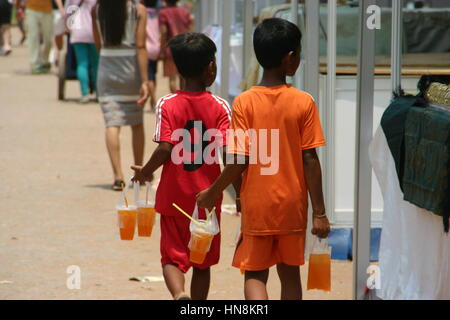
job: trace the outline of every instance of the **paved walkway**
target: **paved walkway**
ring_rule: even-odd
[[[78,82],[68,81],[67,92],[69,101],[58,102],[56,89],[57,79],[55,74],[32,76],[29,72],[26,47],[19,47],[8,57],[0,57],[0,299],[170,299],[163,281],[142,283],[128,280],[134,276],[150,276],[161,277],[159,246],[159,227],[155,228],[152,238],[138,238],[131,242],[121,241],[118,234],[116,213],[114,208],[119,194],[110,190],[112,175],[104,141],[104,125],[101,110],[96,103],[81,105],[76,102],[79,95]],[[230,265],[234,250],[234,242],[238,221],[235,217],[223,215],[221,264],[213,268],[212,284],[210,292],[210,299],[243,299],[243,276]],[[351,264],[347,262],[333,262],[333,292],[329,294],[318,292],[304,292],[305,299],[351,299]],[[130,128],[122,128],[122,161],[125,169],[132,163]],[[65,285],[68,277],[67,268],[72,265],[79,266],[81,271],[81,290],[71,290]],[[146,111],[145,124],[147,141],[146,160],[150,155],[155,145],[150,141],[154,126],[154,115]],[[272,269],[269,285],[270,298],[279,299],[279,286],[275,269]],[[167,80],[159,79],[159,97],[167,92]],[[305,289],[307,265],[301,269]],[[226,202],[231,203],[228,196]]]

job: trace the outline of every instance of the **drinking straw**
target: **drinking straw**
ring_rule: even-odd
[[[135,182],[134,183],[134,191],[135,203],[137,206],[139,199],[140,187],[140,183],[137,181]]]
[[[198,222],[198,221],[193,218],[177,205],[175,203],[171,204],[182,213],[193,222],[198,226],[201,228],[204,228],[204,226]]]
[[[148,181],[144,184],[146,184],[146,206],[148,203],[148,196],[150,185],[150,183]]]
[[[215,210],[215,207],[213,207],[209,213],[207,214],[207,218],[206,221],[207,219],[207,223]]]
[[[126,195],[124,191],[124,183],[121,184],[122,188],[122,192],[124,199],[126,207],[128,208],[128,201]]]

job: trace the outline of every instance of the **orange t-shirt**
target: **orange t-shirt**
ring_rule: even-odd
[[[316,104],[313,98],[307,93],[287,85],[282,85],[274,87],[260,87],[256,86],[238,96],[234,102],[231,128],[235,130],[243,130],[240,135],[235,131],[236,135],[228,137],[228,153],[250,156],[250,164],[244,174],[241,190],[242,220],[242,233],[250,235],[265,235],[286,234],[305,231],[307,224],[308,193],[303,169],[302,150],[310,149],[325,145],[325,140],[323,134]],[[242,136],[242,132],[250,133]]]
[[[38,11],[47,13],[51,13],[53,9],[52,8],[52,1],[50,0],[28,0],[26,8],[30,10]]]

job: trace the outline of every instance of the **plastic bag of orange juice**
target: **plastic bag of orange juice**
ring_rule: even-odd
[[[218,221],[216,216],[215,211],[209,212],[206,208],[206,219],[199,219],[199,214],[197,205],[196,203],[192,218],[198,223],[191,222],[190,227],[191,237],[188,246],[190,250],[190,261],[197,264],[202,264],[204,261],[210,249],[212,241],[214,236],[218,234],[220,230]]]
[[[325,239],[320,239],[315,236],[313,241],[313,245],[309,260],[308,278],[307,285],[307,290],[316,289],[326,291],[331,291],[331,247],[328,246],[328,241]]]

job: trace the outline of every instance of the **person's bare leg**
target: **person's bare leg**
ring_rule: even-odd
[[[114,180],[123,180],[123,174],[121,166],[120,149],[120,141],[119,137],[120,133],[120,127],[106,127],[106,144],[109,155],[111,161],[112,169],[113,167]]]
[[[277,271],[280,279],[281,285],[281,300],[302,300],[302,291],[300,273],[300,266],[291,266],[284,264],[277,264]]]
[[[185,281],[184,275],[181,270],[179,270],[177,266],[172,264],[166,264],[162,266],[163,270],[163,274],[165,281],[167,287],[173,298],[175,299],[184,293]]]
[[[12,49],[12,45],[11,40],[12,39],[11,32],[11,27],[9,24],[5,24],[1,26],[2,30],[3,38],[3,45],[5,53],[5,54],[9,54],[10,53]]]
[[[156,94],[155,96],[156,90],[156,81],[149,81],[148,83],[150,94],[150,100],[149,98],[150,104],[150,110],[153,111],[155,110],[156,104]]]
[[[178,90],[178,82],[177,84],[178,77],[176,76],[173,76],[169,77],[169,85],[171,93],[173,93]]]
[[[64,35],[56,35],[54,38],[55,44],[58,51],[62,50],[63,49],[64,39]]]
[[[130,127],[132,128],[132,142],[135,165],[142,165],[143,161],[144,154],[145,140],[144,126],[142,122],[141,124],[134,126]]]
[[[267,288],[266,287],[267,282],[269,273],[269,269],[258,271],[245,271],[245,275],[244,292],[246,300],[268,300]]]
[[[191,283],[191,290],[190,288],[191,295],[192,300],[207,300],[210,284],[210,268],[204,269],[200,269],[193,267],[193,273]]]

